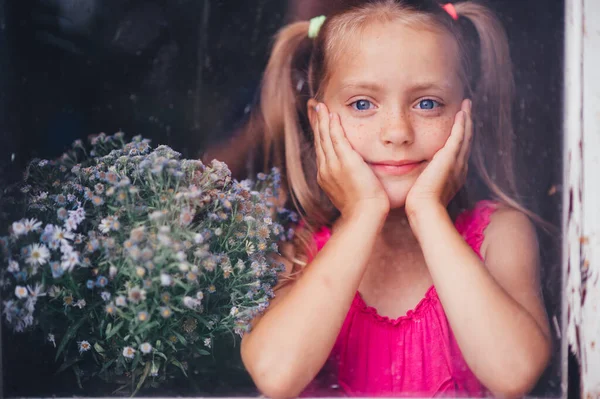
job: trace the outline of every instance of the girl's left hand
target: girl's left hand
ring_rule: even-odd
[[[446,208],[448,204],[464,184],[467,174],[473,127],[471,115],[471,101],[467,99],[461,103],[461,110],[457,113],[451,133],[445,145],[435,154],[433,158],[417,179],[407,196],[405,207],[406,212],[409,218],[425,209],[431,209],[431,205]]]

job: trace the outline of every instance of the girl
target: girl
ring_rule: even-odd
[[[292,245],[282,250],[288,271],[267,312],[253,322],[253,331],[243,337],[241,352],[245,366],[259,389],[268,396],[277,397],[341,393],[362,396],[447,396],[522,396],[532,388],[550,360],[550,329],[540,293],[537,239],[528,213],[517,201],[511,158],[512,142],[511,108],[512,80],[507,39],[498,21],[488,9],[470,0],[443,7],[432,0],[345,1],[334,15],[288,25],[279,32],[264,78],[261,103],[250,130],[263,133],[264,166],[280,166],[287,178],[286,195],[304,217]],[[486,196],[494,201],[472,201]]]

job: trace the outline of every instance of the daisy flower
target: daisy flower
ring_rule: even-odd
[[[28,219],[24,220],[24,225],[26,232],[26,233],[39,231],[42,223],[34,218],[30,218],[32,219]]]
[[[123,349],[122,355],[127,358],[132,359],[135,357],[136,350],[133,347],[127,346]]]
[[[30,252],[29,256],[26,260],[26,263],[33,265],[43,265],[48,262],[50,257],[50,253],[48,249],[45,245],[41,244],[33,244],[30,248]]]
[[[19,272],[20,268],[18,262],[14,261],[15,260],[10,260],[9,263],[9,265],[7,269],[9,272],[14,273]]]
[[[134,303],[138,303],[145,300],[146,298],[146,291],[138,287],[134,287],[129,290],[128,297],[129,301],[133,302]]]
[[[91,345],[88,341],[84,340],[78,342],[79,350],[80,353],[82,353],[90,350],[91,349]]]
[[[172,316],[173,312],[172,311],[169,307],[161,307],[160,310],[160,316],[166,319]]]
[[[109,303],[111,304],[106,305],[105,309],[106,313],[110,315],[114,315],[115,314],[117,310],[114,304],[113,303]]]
[[[171,285],[173,281],[171,276],[169,274],[163,273],[160,276],[161,285],[164,286],[169,286]]]
[[[117,306],[121,307],[125,307],[127,305],[127,301],[125,296],[121,295],[117,297],[115,302]]]
[[[138,311],[137,317],[138,321],[144,322],[149,320],[149,316],[148,312],[144,311],[140,311],[139,313]]]
[[[12,225],[12,230],[14,235],[17,236],[23,235],[27,233],[26,232],[25,224],[19,221],[20,222],[14,222]]]
[[[18,297],[16,298],[22,299],[28,297],[28,291],[26,287],[17,285],[15,288],[15,295]]]
[[[152,352],[152,346],[150,343],[146,342],[145,342],[140,345],[140,351],[145,354],[148,354]]]

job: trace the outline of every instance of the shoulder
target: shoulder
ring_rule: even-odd
[[[516,209],[499,204],[495,204],[492,212],[490,212],[489,223],[485,229],[483,242],[481,248],[482,257],[486,259],[491,255],[503,249],[509,250],[505,252],[518,252],[524,255],[531,252],[537,253],[538,249],[537,235],[535,227],[530,218],[522,212]]]

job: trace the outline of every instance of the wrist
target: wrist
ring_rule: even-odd
[[[360,226],[371,225],[381,228],[386,220],[389,210],[383,207],[367,206],[363,206],[361,207],[357,207],[353,209],[345,214],[342,214],[341,218],[342,224],[347,224],[355,226],[362,225]]]
[[[407,210],[407,217],[412,230],[417,238],[430,226],[434,228],[445,218],[449,220],[450,218],[446,207],[439,203],[431,202],[433,203],[423,203],[416,209]]]

